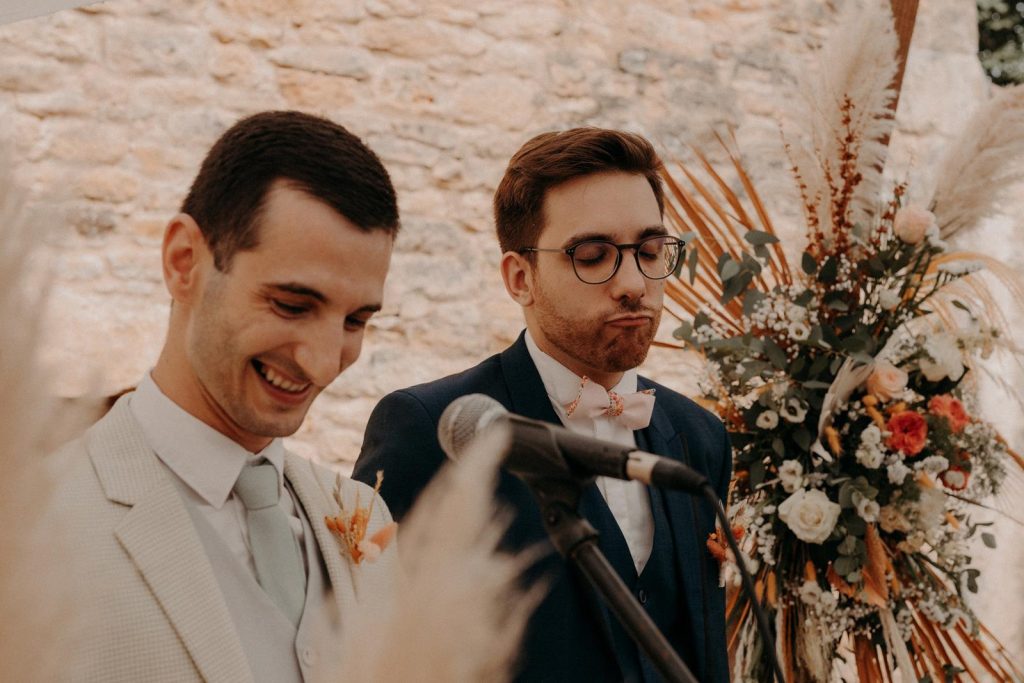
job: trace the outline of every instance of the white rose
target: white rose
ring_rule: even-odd
[[[954,337],[947,333],[929,335],[923,346],[927,356],[921,358],[919,362],[921,371],[929,381],[937,382],[948,376],[953,381],[958,381],[964,372],[961,352]]]
[[[768,430],[774,429],[778,424],[779,419],[777,413],[771,410],[767,410],[759,414],[755,422],[758,428]]]
[[[788,526],[799,539],[808,543],[821,544],[828,538],[835,526],[841,511],[840,506],[830,500],[826,494],[819,490],[811,490],[799,489],[781,503],[778,510],[779,518]]]
[[[885,311],[891,311],[898,307],[901,301],[900,295],[898,291],[886,288],[879,290],[878,295],[879,304]]]
[[[779,468],[779,476],[783,489],[788,493],[792,493],[798,489],[803,484],[803,468],[801,463],[796,460],[785,460]]]

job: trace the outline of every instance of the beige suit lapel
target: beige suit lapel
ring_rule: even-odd
[[[351,564],[337,540],[324,523],[325,516],[338,514],[332,495],[334,474],[291,452],[286,452],[284,473],[305,511],[326,566],[333,593],[341,614],[345,615],[346,609],[355,605],[357,598]]]
[[[132,507],[115,530],[115,535],[140,572],[186,648],[203,678],[209,681],[252,681],[252,675],[238,636],[208,559],[179,493],[160,462],[146,444],[144,437],[129,409],[129,395],[119,400],[105,419],[98,423],[89,441],[89,453],[103,488],[109,500]]]

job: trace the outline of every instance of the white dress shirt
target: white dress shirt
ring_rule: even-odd
[[[257,578],[251,551],[244,504],[232,491],[243,466],[264,458],[276,467],[281,495],[278,503],[288,516],[289,522],[300,548],[304,547],[303,528],[296,505],[283,480],[284,448],[281,439],[276,438],[259,453],[254,454],[184,410],[165,395],[147,373],[130,399],[130,409],[140,425],[148,443],[157,456],[178,479],[179,487],[189,504],[208,522],[230,552]]]
[[[586,419],[568,419],[565,405],[576,399],[583,379],[538,348],[528,331],[525,338],[528,351],[539,373],[550,401],[563,425],[572,431],[599,439],[636,447],[635,433],[610,418]],[[654,525],[647,488],[643,483],[598,476],[596,484],[619,526],[631,554],[637,573],[641,573],[650,556],[653,545]],[[612,390],[620,394],[634,393],[637,389],[637,370],[626,371],[618,384]]]

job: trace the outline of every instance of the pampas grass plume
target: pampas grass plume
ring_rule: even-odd
[[[500,552],[498,546],[512,514],[495,503],[494,491],[499,459],[507,435],[494,428],[479,437],[465,457],[446,466],[424,492],[399,530],[396,574],[381,604],[367,605],[357,613],[346,616],[339,659],[342,675],[334,680],[368,683],[415,680],[420,683],[503,682],[511,679],[526,622],[544,594],[543,585],[524,589],[518,584],[523,571],[539,557],[538,552],[521,552],[514,556]]]
[[[63,637],[70,629],[70,591],[60,575],[59,541],[42,522],[43,514],[51,494],[51,482],[44,468],[44,430],[49,428],[47,416],[51,406],[41,391],[43,383],[36,356],[41,334],[41,316],[46,297],[45,287],[41,287],[37,245],[42,241],[40,221],[30,220],[23,196],[13,179],[13,165],[8,148],[0,148],[0,352],[0,383],[5,395],[0,416],[0,616],[0,679],[7,681],[43,681],[63,678]]]

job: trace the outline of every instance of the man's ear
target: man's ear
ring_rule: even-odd
[[[529,307],[534,301],[534,267],[524,255],[509,250],[503,254],[500,264],[501,274],[507,291],[511,298],[523,307]]]
[[[189,214],[180,213],[173,217],[165,229],[162,247],[162,265],[165,284],[174,302],[187,303],[194,298],[199,282],[202,267],[208,262],[212,264],[212,255],[197,224]]]

